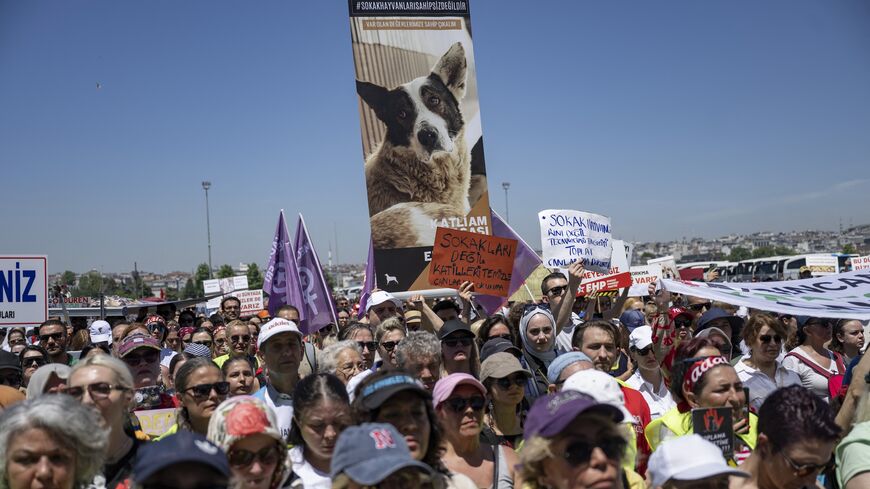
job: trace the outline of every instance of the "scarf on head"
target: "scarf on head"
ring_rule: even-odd
[[[519,331],[525,352],[539,361],[546,367],[556,358],[557,354],[555,350],[555,337],[556,333],[555,320],[551,312],[545,308],[536,307],[536,308],[524,314],[520,320]],[[536,351],[533,346],[528,337],[527,331],[530,320],[537,315],[544,315],[549,321],[553,328],[553,337],[547,351],[543,352]]]

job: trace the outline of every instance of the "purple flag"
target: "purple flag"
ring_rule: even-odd
[[[509,290],[509,296],[513,294],[522,286],[526,279],[543,261],[537,254],[509,225],[505,223],[495,211],[491,209],[493,236],[518,240],[517,250]],[[475,295],[475,299],[489,314],[493,314],[506,302],[508,298],[488,295]]]
[[[269,310],[270,316],[274,316],[276,312],[280,307],[288,304],[298,308],[300,313],[300,320],[305,319],[302,295],[299,284],[296,260],[290,242],[283,211],[279,215],[279,219],[270,252],[269,260],[264,277],[263,290],[269,297]]]
[[[373,244],[370,237],[370,243],[364,278],[364,282],[360,297],[359,304],[358,319],[361,319],[365,314],[367,303],[372,291],[377,287],[376,279],[377,280],[373,250]]]
[[[296,261],[299,273],[298,277],[303,299],[300,309],[302,320],[301,331],[305,334],[310,334],[330,324],[337,324],[337,315],[335,307],[335,302],[330,289],[324,277],[320,263],[304,222],[303,217],[300,213],[295,238]]]

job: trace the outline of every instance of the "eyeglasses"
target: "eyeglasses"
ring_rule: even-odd
[[[64,332],[57,332],[57,333],[41,335],[39,336],[40,342],[48,342],[50,339],[56,341],[56,342],[61,340],[64,338],[65,334]]]
[[[456,397],[447,399],[445,402],[454,412],[459,413],[463,412],[470,406],[475,412],[483,409],[486,403],[485,398],[478,396],[468,398]]]
[[[782,343],[783,339],[780,335],[776,334],[778,335],[761,335],[758,337],[761,342],[761,343],[765,344],[769,343],[773,341],[778,344]]]
[[[547,295],[550,296],[560,296],[566,291],[568,287],[567,285],[562,285],[564,286],[556,286],[551,288],[547,291]]]
[[[620,460],[624,455],[627,443],[622,437],[614,436],[594,443],[584,440],[576,440],[569,443],[566,448],[563,454],[563,458],[572,466],[579,466],[583,464],[588,463],[595,448],[600,448],[608,459],[613,460]]]
[[[645,356],[649,354],[652,350],[652,346],[649,346],[642,349],[635,349],[636,353],[640,356]]]
[[[387,341],[382,343],[381,344],[381,345],[384,349],[385,350],[389,352],[393,351],[398,345],[402,341]]]
[[[805,477],[811,474],[816,473],[833,465],[834,461],[834,457],[833,454],[828,461],[822,464],[809,464],[799,465],[786,455],[784,451],[780,451],[779,453],[792,469],[793,473],[796,477]]]
[[[148,364],[157,362],[158,358],[159,352],[152,350],[147,351],[149,352],[139,355],[133,355],[131,354],[124,357],[122,359],[126,364],[132,367],[136,367],[143,363]]]
[[[688,328],[690,327],[692,322],[690,319],[684,318],[678,318],[674,320],[676,328]]]
[[[231,335],[230,339],[232,343],[249,343],[251,340],[251,336],[249,335]]]
[[[450,348],[456,348],[459,344],[463,347],[470,347],[473,341],[472,338],[465,337],[463,338],[454,338],[443,340],[442,339],[442,343],[446,346]]]
[[[496,384],[503,389],[507,390],[513,385],[519,386],[521,387],[525,385],[526,379],[523,375],[515,375],[511,377],[500,378],[495,380],[495,384]]]
[[[378,343],[374,341],[357,341],[358,346],[362,349],[368,350],[369,352],[373,352],[377,349]]]
[[[194,344],[198,344],[203,345],[207,347],[211,348],[211,347],[213,343],[211,340],[200,340],[196,341],[193,341]]]
[[[31,357],[26,357],[21,360],[22,368],[36,367],[37,368],[46,365],[47,361],[43,357],[39,356],[35,356]]]
[[[194,397],[199,398],[207,398],[213,389],[219,396],[225,396],[229,393],[230,385],[228,382],[223,381],[219,382],[206,384],[201,384],[187,388],[184,392],[192,391]]]
[[[687,306],[687,308],[693,311],[700,311],[705,308],[709,309],[712,305],[712,303],[708,302],[704,302],[706,303],[691,304]]]
[[[243,449],[233,449],[228,452],[228,460],[230,465],[237,468],[247,467],[257,460],[263,465],[271,465],[276,464],[279,458],[279,449],[275,446],[269,446],[255,452]]]
[[[22,379],[22,375],[16,372],[17,373],[12,373],[4,376],[0,375],[0,385],[3,385],[16,388],[20,386]]]
[[[81,386],[67,387],[67,394],[80,402],[83,397],[83,393],[87,390],[92,400],[100,400],[108,398],[112,390],[124,391],[129,390],[125,387],[102,382]]]

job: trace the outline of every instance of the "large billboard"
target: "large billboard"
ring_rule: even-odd
[[[444,227],[491,235],[491,225],[468,1],[350,1],[349,10],[370,220],[378,287],[391,292],[432,288],[427,279],[428,267],[437,227]]]

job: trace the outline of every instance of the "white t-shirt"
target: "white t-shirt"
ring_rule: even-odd
[[[639,368],[634,373],[625,383],[627,386],[640,392],[647,403],[650,411],[651,419],[656,419],[662,416],[668,411],[677,406],[663,380],[658,389],[642,378]]]
[[[332,484],[329,473],[325,473],[320,471],[314,467],[304,458],[302,446],[296,446],[289,451],[290,457],[294,474],[298,475],[302,482],[302,486],[306,489],[332,489]]]
[[[262,400],[272,409],[275,414],[279,429],[282,436],[285,440],[289,440],[289,436],[294,412],[292,397],[286,394],[279,393],[272,385],[268,383],[252,396]]]
[[[766,398],[774,391],[779,388],[794,385],[801,385],[801,379],[798,374],[786,368],[782,364],[777,363],[775,374],[775,379],[771,379],[763,372],[746,364],[743,358],[734,366],[739,378],[745,387],[749,388],[749,405],[757,413]],[[827,391],[827,382],[824,389]]]
[[[816,395],[827,402],[829,400],[828,379],[823,376],[794,356],[787,356],[782,363],[783,367],[794,372],[800,377],[802,385]],[[834,374],[838,374],[837,364],[832,356],[829,367],[826,368],[816,362],[804,351],[799,347],[797,347],[790,352],[794,352],[816,365],[823,370],[827,370]]]

